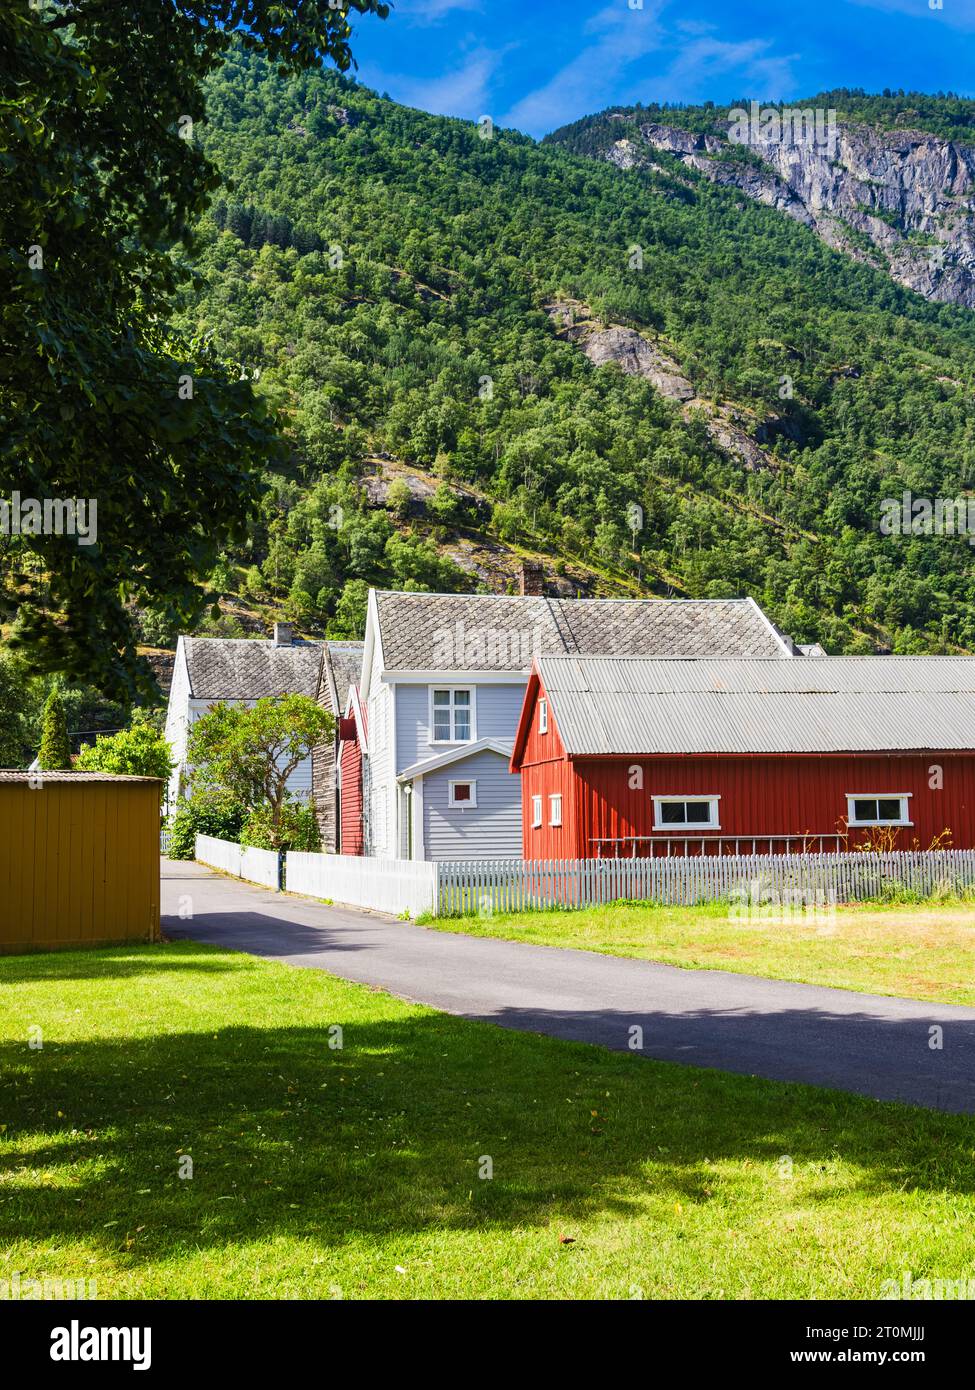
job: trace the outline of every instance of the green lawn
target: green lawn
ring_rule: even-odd
[[[422,920],[440,930],[652,960],[687,968],[720,970],[938,1002],[975,1005],[975,905],[964,903],[931,903],[891,906],[856,905],[836,908],[834,913],[785,924],[736,918],[727,904],[715,903],[692,907],[668,907],[644,903],[620,903],[574,911],[543,911]]]
[[[0,960],[0,1277],[95,1279],[99,1297],[592,1298],[877,1297],[886,1278],[970,1276],[975,1264],[973,1121],[826,1091],[702,1071],[460,1021],[327,976],[181,943]],[[329,1049],[329,1027],[344,1028],[343,1050]],[[482,1155],[493,1158],[493,1179],[477,1177]],[[192,1154],[195,1175],[180,1180],[177,1165]],[[27,1045],[39,1026],[43,1050]]]

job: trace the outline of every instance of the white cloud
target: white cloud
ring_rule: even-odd
[[[606,7],[586,22],[583,33],[594,37],[586,43],[578,56],[562,68],[543,86],[520,100],[500,118],[500,123],[537,133],[549,130],[613,102],[620,77],[632,63],[660,47],[662,36],[658,15],[663,6],[662,0],[649,0],[643,9],[632,10],[618,3]]]
[[[461,67],[437,76],[423,78],[387,73],[365,62],[360,69],[362,80],[375,89],[388,92],[398,102],[435,114],[457,116],[474,120],[489,113],[489,92],[492,78],[508,49],[492,50],[481,47],[470,51]]]
[[[395,0],[394,17],[406,19],[421,24],[432,24],[455,12],[480,12],[482,8],[482,0]]]
[[[930,23],[942,23],[953,28],[968,30],[975,28],[975,0],[943,0],[943,7],[935,10],[924,0],[846,0],[859,7],[878,10],[884,12],[902,15]]]
[[[771,40],[753,39],[736,42],[728,42],[708,37],[700,37],[683,47],[675,60],[661,76],[652,82],[654,98],[660,100],[684,100],[708,96],[716,79],[736,72],[741,78],[741,94],[747,91],[771,99],[789,96],[797,90],[792,65],[800,59],[799,54],[777,55],[770,53]]]

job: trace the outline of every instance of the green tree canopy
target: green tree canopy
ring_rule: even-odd
[[[93,680],[113,696],[155,692],[151,672],[138,655],[130,601],[172,626],[191,622],[207,602],[203,584],[224,543],[242,535],[245,516],[260,492],[260,465],[280,452],[272,420],[248,380],[203,338],[181,337],[170,327],[172,294],[186,272],[173,244],[192,244],[188,232],[220,180],[200,147],[197,128],[205,115],[201,83],[233,42],[266,52],[281,70],[296,72],[330,58],[343,71],[351,65],[349,11],[386,15],[378,0],[294,0],[286,6],[265,0],[130,0],[122,7],[99,0],[16,0],[0,8],[0,40],[5,76],[0,140],[0,494],[49,502],[86,501],[89,544],[70,534],[32,533],[0,539],[0,602],[16,623],[13,635],[36,668]]]

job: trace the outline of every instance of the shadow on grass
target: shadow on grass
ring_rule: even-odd
[[[32,1054],[21,1044],[0,1049],[0,1099],[8,1144],[0,1166],[0,1242],[87,1239],[137,1265],[183,1249],[286,1236],[338,1247],[352,1234],[383,1235],[441,1229],[506,1229],[577,1220],[599,1213],[644,1214],[647,1196],[707,1202],[716,1184],[714,1166],[731,1160],[736,1168],[717,1181],[731,1201],[771,1178],[782,1154],[814,1178],[840,1159],[855,1166],[841,1187],[842,1199],[905,1191],[973,1193],[971,1119],[881,1104],[852,1095],[691,1068],[428,1013],[408,1014],[396,1003],[387,1019],[326,1018],[316,1026],[240,1026],[47,1046]],[[493,1158],[494,1180],[477,1180],[483,1155]],[[176,1176],[181,1154],[195,1163],[191,1180]],[[329,1047],[333,1023],[344,1026],[343,1048]],[[824,1176],[822,1200],[838,1197]],[[356,990],[359,1013],[372,1005]]]
[[[0,955],[0,988],[21,983],[31,985],[44,980],[57,980],[63,982],[111,978],[128,979],[151,976],[160,966],[192,974],[210,975],[232,973],[238,968],[215,955],[201,953],[174,955],[166,954],[166,944],[150,945],[138,941],[130,944],[65,951],[26,952],[10,955]]]

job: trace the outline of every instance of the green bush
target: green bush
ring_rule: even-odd
[[[321,837],[312,802],[289,801],[284,807],[281,814],[279,849],[284,850],[316,852],[321,851]],[[243,845],[264,849],[274,849],[269,806],[263,806],[251,811],[244,822],[239,840]]]
[[[196,834],[201,834],[235,842],[239,840],[245,813],[233,796],[219,788],[196,793],[189,798],[181,797],[170,820],[168,855],[171,859],[190,860],[194,858]]]
[[[164,781],[169,778],[173,765],[170,746],[154,726],[150,719],[140,711],[135,714],[132,726],[113,735],[99,737],[94,745],[84,744],[76,763],[79,770],[158,778]]]

